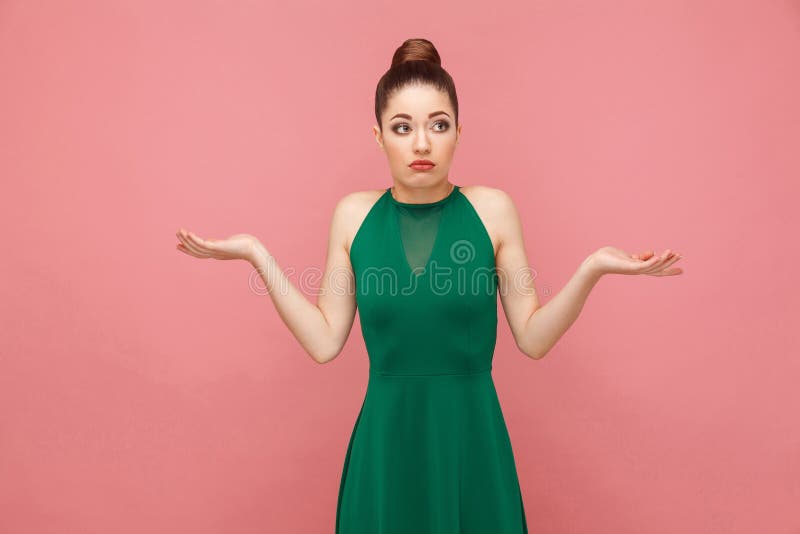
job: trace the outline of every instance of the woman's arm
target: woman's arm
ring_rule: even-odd
[[[182,230],[177,234],[183,245],[182,250],[196,257],[224,259],[245,259],[255,267],[263,280],[273,303],[280,317],[313,360],[319,363],[325,363],[335,358],[341,351],[348,337],[353,324],[356,308],[354,289],[354,277],[346,245],[359,207],[354,199],[355,193],[342,198],[335,207],[330,226],[326,265],[316,304],[312,303],[286,276],[275,258],[256,237],[246,234],[240,234],[224,240],[202,239],[192,233]]]
[[[680,274],[682,269],[666,269],[682,256],[668,250],[659,257],[650,252],[632,256],[614,247],[603,247],[585,259],[562,290],[544,305],[540,305],[534,285],[534,276],[528,263],[519,215],[509,195],[499,189],[492,189],[488,203],[498,238],[498,247],[496,258],[500,294],[505,313],[517,345],[522,352],[534,359],[541,359],[552,348],[578,317],[591,291],[602,276],[609,273],[632,274],[649,274],[657,276]]]
[[[349,227],[352,223],[350,199],[346,197],[337,204],[331,221],[325,271],[320,286],[316,306],[288,280],[275,259],[260,242],[256,243],[251,263],[257,269],[263,280],[279,315],[295,337],[312,358],[319,363],[328,363],[340,353],[351,331],[356,309],[354,290],[354,277],[346,246]]]

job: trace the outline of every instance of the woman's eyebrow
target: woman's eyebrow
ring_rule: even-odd
[[[404,113],[399,113],[390,118],[391,121],[395,118],[404,118],[410,120],[413,118],[409,115]],[[444,114],[450,117],[450,115],[449,114],[445,112],[440,110],[441,111],[436,111],[429,114],[427,118],[431,118],[439,114]]]

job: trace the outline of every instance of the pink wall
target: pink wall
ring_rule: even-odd
[[[310,271],[323,268],[328,221],[336,200],[349,191],[392,185],[386,162],[372,139],[374,89],[394,50],[407,37],[431,38],[458,85],[464,128],[451,180],[460,185],[483,183],[511,192],[522,214],[528,250],[544,303],[565,284],[585,255],[607,243],[629,250],[674,248],[684,254],[681,277],[614,276],[600,281],[576,324],[543,361],[533,362],[516,350],[502,314],[494,375],[511,434],[531,533],[788,533],[800,530],[800,465],[797,244],[800,161],[800,9],[797,2],[514,2],[470,7],[461,2],[348,3],[166,2],[0,2],[0,148],[3,260],[0,264],[0,533],[194,533],[333,532],[337,492],[347,441],[365,391],[368,362],[357,321],[343,354],[321,367],[302,351],[264,294],[250,286],[247,263],[192,259],[174,248],[180,226],[213,238],[246,231],[258,235],[302,287],[318,286]]]

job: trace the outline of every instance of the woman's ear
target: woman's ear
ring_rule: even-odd
[[[377,125],[373,125],[373,132],[380,149],[383,150],[383,145],[382,134],[380,129]]]

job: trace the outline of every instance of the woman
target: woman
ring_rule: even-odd
[[[325,274],[316,306],[285,278],[275,259],[255,237],[243,233],[226,239],[204,239],[180,229],[178,249],[197,258],[246,259],[259,270],[280,317],[315,361],[323,364],[337,357],[347,339],[358,307],[370,364],[368,388],[350,438],[341,479],[336,518],[336,534],[526,533],[527,524],[510,441],[491,375],[497,323],[497,292],[519,349],[534,360],[542,358],[577,318],[591,289],[603,275],[612,273],[663,276],[681,274],[680,268],[670,268],[681,256],[675,252],[630,254],[612,247],[602,247],[584,260],[566,286],[544,306],[539,303],[529,271],[518,212],[509,196],[499,189],[483,186],[459,186],[449,181],[449,169],[461,133],[455,87],[431,41],[411,38],[400,46],[376,90],[376,141],[387,157],[393,180],[393,187],[352,193],[340,199],[333,213]]]

